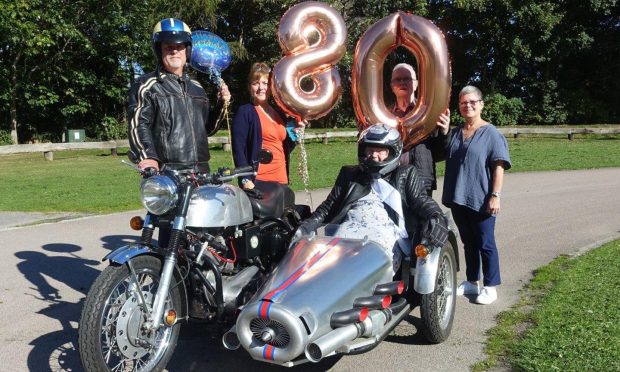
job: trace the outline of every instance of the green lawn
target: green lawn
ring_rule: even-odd
[[[538,270],[532,280],[523,291],[521,302],[498,316],[498,325],[491,330],[486,350],[489,358],[473,367],[475,371],[492,370],[500,364],[506,365],[504,369],[520,371],[620,371],[620,308],[618,297],[620,286],[620,240],[616,240],[575,259],[564,256],[559,257],[550,264]]]
[[[138,199],[139,174],[119,161],[125,158],[123,151],[116,158],[101,150],[55,151],[53,161],[45,161],[41,153],[5,155],[0,157],[0,211],[72,211],[101,213],[141,208]],[[512,172],[544,170],[583,169],[603,167],[620,167],[620,136],[581,136],[572,141],[562,138],[545,137],[508,139],[513,165]],[[331,186],[341,165],[356,163],[356,143],[351,140],[334,140],[327,144],[312,142],[305,143],[308,156],[309,189]],[[212,169],[232,164],[230,153],[223,152],[220,146],[212,146]],[[292,155],[291,185],[294,190],[304,190],[297,169],[301,151],[299,145]],[[443,163],[438,163],[438,173],[443,174]]]

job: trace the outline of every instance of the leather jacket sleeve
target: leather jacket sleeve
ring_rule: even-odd
[[[152,137],[151,128],[154,122],[153,114],[155,110],[150,91],[146,87],[149,81],[143,82],[138,81],[131,88],[128,97],[128,105],[127,109],[128,121],[128,137],[133,161],[138,162],[147,158],[155,159],[161,162],[161,159],[158,154]]]
[[[406,167],[399,172],[399,190],[404,197],[405,201],[404,206],[406,209],[406,222],[407,230],[410,234],[415,245],[422,238],[432,238],[428,234],[434,230],[430,227],[438,224],[447,229],[447,222],[440,207],[435,200],[428,196],[424,188],[423,182],[419,177],[414,167]]]

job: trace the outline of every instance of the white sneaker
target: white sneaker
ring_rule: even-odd
[[[472,284],[471,282],[467,281],[463,281],[457,288],[457,296],[470,295],[477,295],[479,294],[479,290],[478,283]]]
[[[495,287],[493,286],[484,286],[481,290],[479,295],[478,295],[476,299],[476,303],[486,305],[490,304],[497,300],[497,292]]]

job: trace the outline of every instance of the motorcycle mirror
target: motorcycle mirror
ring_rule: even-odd
[[[268,164],[272,162],[273,158],[273,154],[269,150],[261,149],[258,156],[259,162],[262,164]]]

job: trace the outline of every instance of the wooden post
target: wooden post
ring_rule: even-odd
[[[517,132],[516,132],[513,134],[513,138],[516,139],[520,138],[519,137],[519,133]]]
[[[117,148],[115,147],[110,149],[111,153],[112,156],[116,156],[118,155]]]
[[[231,150],[231,145],[227,143],[224,143],[223,146],[223,150],[226,152],[230,152]]]
[[[322,144],[326,144],[324,145],[328,144],[328,136],[326,132],[325,135],[322,140]]]
[[[569,132],[568,135],[568,140],[573,140],[574,134],[571,132]]]
[[[45,153],[44,151],[44,156],[45,160],[52,161],[53,161],[53,152],[51,151],[46,151]]]

